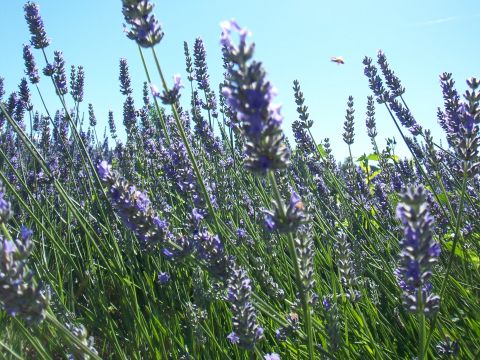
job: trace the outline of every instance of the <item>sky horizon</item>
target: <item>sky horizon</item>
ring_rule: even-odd
[[[233,18],[253,33],[249,40],[256,43],[255,59],[263,62],[269,79],[278,90],[284,118],[283,129],[293,144],[291,125],[297,116],[292,87],[293,80],[299,79],[314,126],[312,131],[317,143],[329,136],[338,161],[348,156],[348,149],[341,139],[348,95],[353,95],[355,104],[355,142],[351,149],[355,158],[372,152],[365,126],[366,99],[371,93],[364,75],[362,62],[364,55],[376,59],[377,50],[382,49],[406,90],[405,99],[417,121],[425,128],[430,128],[437,142],[444,138],[436,119],[436,109],[442,102],[438,76],[443,72],[452,72],[459,92],[464,93],[466,77],[479,76],[478,65],[480,50],[476,44],[480,21],[480,2],[461,1],[454,4],[448,1],[400,2],[371,1],[365,2],[343,2],[268,0],[260,2],[244,0],[241,4],[212,0],[207,3],[183,0],[175,2],[155,1],[155,14],[163,26],[165,37],[156,48],[165,74],[171,85],[172,74],[179,73],[187,83],[182,41],[187,41],[192,53],[195,37],[202,37],[205,43],[212,88],[217,89],[223,72],[219,41],[221,21]],[[88,118],[88,102],[93,104],[98,123],[97,132],[100,137],[107,122],[108,109],[114,110],[117,128],[122,127],[122,107],[124,97],[119,93],[118,70],[119,58],[128,58],[136,105],[141,104],[143,83],[146,79],[136,45],[124,35],[120,0],[68,2],[37,0],[51,45],[46,49],[51,60],[55,49],[63,51],[68,72],[71,65],[83,65],[86,73],[85,98],[81,110]],[[5,78],[6,93],[16,90],[24,73],[22,45],[29,42],[30,36],[23,15],[23,1],[4,2],[0,26],[3,54],[0,58],[0,76]],[[385,108],[376,104],[376,117],[380,143],[383,147],[385,138],[394,136],[400,142],[400,138]],[[60,107],[50,83],[43,76],[39,86],[52,113]],[[331,56],[344,56],[345,64],[340,66],[329,61]],[[44,66],[40,51],[34,51],[39,69]],[[38,97],[32,88],[35,108],[41,110]],[[399,145],[397,152],[406,156],[407,151]],[[189,98],[189,91],[183,91],[183,97]],[[160,83],[156,75],[153,83]]]

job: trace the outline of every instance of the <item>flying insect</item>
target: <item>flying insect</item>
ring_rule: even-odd
[[[341,56],[337,56],[339,57],[331,57],[330,59],[331,61],[336,63],[339,64],[345,64],[344,58]]]

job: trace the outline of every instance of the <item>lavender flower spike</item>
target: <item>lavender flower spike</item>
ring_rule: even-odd
[[[152,47],[157,44],[162,40],[164,34],[161,26],[155,17],[152,13],[154,6],[149,0],[122,0],[122,10],[125,20],[130,27],[130,29],[125,31],[129,39],[136,41],[138,45],[145,48]]]
[[[253,57],[254,44],[246,45],[246,38],[249,32],[240,26],[233,20],[229,22],[222,23],[223,30],[221,38],[221,42],[224,47],[224,54],[233,65],[228,71],[227,85],[222,89],[222,94],[234,112],[237,121],[241,122],[241,128],[245,141],[245,167],[253,172],[263,175],[269,170],[281,169],[286,167],[289,162],[290,153],[284,141],[284,136],[280,127],[283,119],[280,113],[280,105],[272,103],[277,93],[267,78],[261,63],[254,61],[248,63]],[[240,42],[238,46],[234,45],[231,36],[232,30],[240,35]]]
[[[23,56],[25,64],[26,70],[25,68],[25,73],[29,78],[29,79],[32,84],[36,84],[39,83],[40,79],[36,65],[34,57],[31,51],[31,47],[28,45],[24,45],[23,48]]]
[[[31,45],[35,47],[33,48],[40,49],[46,48],[49,45],[50,41],[47,37],[46,34],[42,18],[40,17],[39,10],[39,6],[35,3],[28,1],[24,6],[25,18],[29,27],[29,30],[32,36],[31,41]]]
[[[127,227],[135,233],[139,239],[141,251],[151,251],[157,249],[158,246],[165,243],[172,235],[169,230],[168,223],[160,218],[152,207],[150,200],[146,194],[138,190],[135,186],[130,184],[119,176],[106,161],[101,161],[96,168],[100,179],[108,188],[108,192],[112,205]]]
[[[436,263],[440,253],[440,245],[433,240],[432,231],[432,227],[433,219],[430,214],[427,207],[427,195],[422,186],[416,187],[408,187],[406,192],[403,196],[403,201],[397,206],[397,214],[404,226],[404,237],[400,242],[401,250],[399,267],[395,270],[395,274],[400,287],[403,291],[404,305],[409,311],[414,312],[422,311],[427,315],[431,315],[438,310],[440,299],[437,295],[431,294],[431,284],[429,280],[432,275],[432,266]],[[421,309],[419,306],[419,292],[421,292],[422,302]]]
[[[252,290],[251,288],[250,281],[245,270],[235,266],[229,279],[228,294],[228,300],[232,303],[233,323],[234,331],[228,335],[228,339],[233,343],[238,343],[238,345],[246,349],[252,349],[255,345],[259,341],[263,338],[263,328],[259,327],[256,322],[256,313],[250,299]]]
[[[57,94],[61,95],[65,95],[68,91],[67,79],[65,71],[65,62],[63,57],[63,53],[60,51],[54,51],[54,65],[55,71],[53,75],[55,81]]]

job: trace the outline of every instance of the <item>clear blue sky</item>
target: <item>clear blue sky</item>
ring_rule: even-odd
[[[397,1],[245,0],[240,2],[213,0],[181,0],[171,1],[157,0],[155,13],[163,25],[165,36],[158,48],[165,74],[180,73],[186,81],[183,47],[184,39],[191,45],[198,35],[205,40],[211,79],[214,87],[222,79],[221,52],[218,44],[221,21],[234,18],[254,34],[250,39],[256,42],[256,59],[263,61],[271,81],[279,90],[278,101],[283,104],[284,130],[291,137],[291,123],[297,118],[291,88],[293,79],[299,79],[314,123],[314,133],[317,140],[330,137],[336,155],[342,158],[348,153],[341,137],[347,99],[350,94],[355,97],[356,117],[356,139],[353,147],[354,157],[370,151],[364,123],[366,98],[370,93],[363,72],[362,60],[365,55],[375,57],[379,48],[386,53],[390,64],[407,89],[405,98],[418,122],[429,129],[439,138],[442,134],[436,121],[436,108],[442,104],[438,75],[445,71],[453,73],[460,91],[464,91],[466,77],[479,75],[480,50],[478,39],[480,27],[480,1],[462,1],[433,0],[421,1]],[[121,0],[92,0],[74,1],[38,0],[48,36],[53,40],[47,50],[51,59],[55,49],[63,50],[67,65],[84,65],[86,72],[86,85],[83,111],[87,114],[87,103],[93,103],[99,124],[97,131],[100,136],[106,123],[108,109],[114,110],[117,127],[121,127],[122,97],[118,90],[118,60],[125,56],[129,61],[137,105],[141,100],[141,87],[145,79],[136,45],[123,35]],[[15,90],[23,74],[22,44],[29,41],[28,29],[23,17],[23,1],[3,1],[0,19],[0,32],[1,36],[0,75],[5,78],[7,91]],[[393,136],[400,140],[384,108],[377,107],[377,124],[380,139]],[[51,84],[43,77],[39,86],[44,94],[53,94]],[[341,56],[345,58],[346,64],[340,67],[329,61],[330,56]],[[50,112],[60,106],[53,96],[47,96]],[[40,53],[35,52],[38,64],[44,65]],[[39,102],[35,100],[36,107],[40,110]],[[407,153],[399,147],[400,154]]]

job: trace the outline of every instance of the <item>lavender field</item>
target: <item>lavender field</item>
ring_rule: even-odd
[[[118,83],[110,85],[122,94],[123,114],[110,112],[105,130],[98,123],[94,104],[83,100],[88,75],[82,66],[68,65],[61,50],[54,50],[38,4],[28,1],[22,8],[31,38],[22,40],[25,78],[11,80],[19,85],[7,90],[8,68],[0,70],[0,137],[0,359],[419,359],[480,359],[480,79],[454,79],[451,73],[440,73],[438,91],[443,98],[435,115],[442,137],[437,137],[413,116],[404,95],[409,84],[401,83],[382,51],[363,58],[364,86],[371,90],[367,99],[345,98],[343,144],[349,156],[336,159],[330,139],[313,136],[312,127],[321,114],[310,114],[300,81],[292,79],[290,93],[296,119],[286,119],[276,98],[278,93],[256,51],[255,35],[234,20],[222,21],[217,53],[222,54],[223,71],[221,84],[212,82],[203,38],[184,43],[184,64],[178,64],[179,75],[162,72],[162,27],[150,0],[122,0],[114,11],[123,12],[126,36],[131,40],[131,54],[119,60]],[[407,155],[395,153],[395,141],[377,131],[377,117],[390,121]],[[357,138],[367,138],[371,146],[360,156],[351,149]],[[144,71],[140,78],[131,75],[128,61],[140,61]],[[343,59],[336,57],[331,67],[343,66]],[[134,91],[135,84],[143,85],[143,94]],[[292,136],[286,136],[286,126],[291,126]]]

